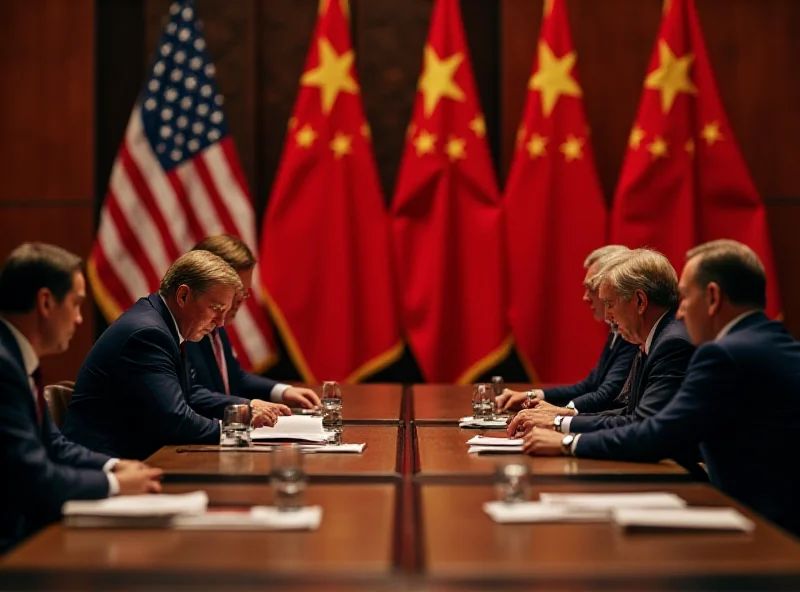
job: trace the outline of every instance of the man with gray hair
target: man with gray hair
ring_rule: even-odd
[[[675,318],[678,302],[677,276],[671,264],[661,253],[647,249],[635,249],[628,257],[618,256],[605,268],[600,283],[600,296],[604,302],[607,319],[618,326],[621,336],[638,347],[628,378],[619,396],[620,409],[598,414],[570,413],[537,408],[520,413],[509,424],[509,433],[528,432],[534,427],[545,427],[564,434],[587,432],[634,423],[653,415],[667,404],[678,390],[694,349],[684,325]]]
[[[185,341],[198,341],[222,324],[241,282],[236,272],[220,258],[206,251],[191,251],[175,261],[163,277],[159,292],[142,298],[110,325],[93,346],[79,373],[73,397],[67,410],[63,431],[75,441],[112,456],[145,459],[164,445],[197,443],[218,444],[220,440],[220,423],[198,414],[187,402],[191,387],[187,371]],[[273,425],[279,413],[271,405],[265,410],[257,409],[256,423]]]
[[[575,436],[571,446],[563,448],[560,435],[536,428],[523,443],[528,453],[544,455],[573,454],[578,457],[649,462],[673,457],[688,447],[698,445],[712,484],[795,534],[800,536],[800,483],[793,469],[800,454],[800,345],[779,322],[770,320],[764,313],[766,302],[766,276],[763,265],[751,248],[728,239],[709,242],[689,251],[679,285],[682,301],[678,312],[697,348],[680,389],[668,405],[654,415],[635,424]],[[755,418],[746,416],[753,408],[765,411]]]
[[[536,389],[524,392],[520,392],[507,389],[497,399],[497,407],[501,410],[514,410],[536,406],[542,409],[548,409],[568,415],[573,413],[577,410],[583,413],[599,412],[612,408],[627,378],[637,347],[621,338],[614,323],[609,323],[611,327],[608,337],[597,364],[586,379],[575,384],[544,389]],[[596,320],[606,322],[604,306],[599,294],[599,285],[602,272],[606,265],[617,257],[629,256],[631,252],[627,247],[620,245],[608,245],[592,251],[584,262],[585,274],[583,300],[588,304]]]

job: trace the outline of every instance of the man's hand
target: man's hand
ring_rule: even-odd
[[[544,456],[559,456],[564,454],[561,445],[564,435],[558,432],[534,427],[530,431],[525,437],[523,441],[523,452],[531,455]]]
[[[119,495],[132,495],[161,492],[161,479],[164,472],[160,469],[156,469],[148,467],[142,463],[135,463],[135,461],[121,461],[115,466],[114,475],[119,485]],[[123,462],[127,463],[120,468]]]
[[[544,393],[540,390],[534,390],[534,400],[532,403],[528,401],[527,393],[523,392],[515,391],[508,389],[504,389],[503,393],[496,398],[496,404],[498,411],[507,411],[523,409],[535,406],[543,401]]]
[[[320,398],[312,389],[301,387],[290,387],[283,392],[282,397],[282,402],[287,405],[297,407],[309,409],[320,406],[321,402]]]
[[[287,416],[292,414],[291,410],[286,405],[262,401],[264,400],[253,399],[250,403],[253,415],[252,420],[253,426],[257,428],[265,426],[271,427],[275,425],[279,416],[283,415]]]
[[[151,468],[143,462],[135,460],[129,460],[121,459],[113,466],[112,472],[116,473],[120,471],[126,470],[130,468],[142,468],[146,469]]]
[[[569,415],[575,415],[575,410],[570,408],[556,406],[544,401],[542,401],[536,405],[536,410],[543,411],[552,412],[553,416],[558,415],[566,416]]]
[[[524,410],[519,412],[512,418],[507,427],[507,433],[509,437],[514,438],[519,434],[523,434],[533,427],[533,426],[530,422],[531,415],[534,410]]]

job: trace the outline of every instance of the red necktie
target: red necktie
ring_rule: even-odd
[[[34,381],[36,387],[37,421],[41,425],[44,415],[46,403],[43,392],[44,386],[43,377],[40,369],[38,366],[31,375]]]
[[[227,368],[222,341],[218,331],[216,329],[212,332],[211,337],[212,347],[219,370],[223,381],[225,393],[230,394],[229,382],[228,377]]]

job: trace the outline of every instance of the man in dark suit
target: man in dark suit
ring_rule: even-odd
[[[235,271],[220,258],[206,251],[191,251],[174,262],[162,280],[159,292],[141,299],[109,326],[92,348],[79,373],[63,427],[65,435],[91,448],[108,454],[145,459],[164,445],[196,443],[218,444],[220,440],[220,422],[198,413],[197,408],[211,417],[218,407],[247,401],[209,393],[193,409],[188,400],[190,387],[184,342],[199,340],[222,324],[241,283]],[[252,400],[256,425],[273,425],[280,413],[290,414],[289,408]]]
[[[712,484],[794,533],[800,535],[800,483],[793,469],[800,454],[800,344],[790,336],[781,323],[769,320],[763,312],[766,302],[766,275],[762,263],[751,249],[734,241],[722,240],[704,244],[689,252],[680,283],[682,301],[678,313],[698,347],[678,393],[667,406],[652,417],[631,425],[584,434],[564,436],[536,428],[525,440],[525,449],[532,454],[571,454],[580,457],[652,462],[675,456],[675,450],[698,444]],[[752,417],[752,409],[762,412]]]
[[[250,399],[268,399],[274,402],[301,408],[312,408],[321,404],[318,395],[311,389],[283,384],[243,370],[235,357],[225,327],[217,327],[212,333],[198,341],[187,344],[187,352],[194,386],[191,397],[193,402],[204,392],[212,391]],[[244,300],[250,297],[254,269],[257,261],[249,247],[241,240],[228,234],[219,234],[207,237],[195,246],[193,250],[202,250],[210,252],[221,258],[236,271],[243,285],[242,290],[235,295],[233,303],[225,319],[226,326],[233,322]]]
[[[53,424],[43,394],[39,361],[41,357],[65,351],[76,328],[82,321],[80,307],[85,297],[85,282],[79,258],[61,248],[46,244],[26,243],[14,250],[0,272],[0,474],[4,475],[0,489],[0,553],[46,524],[60,518],[62,504],[70,500],[103,498],[117,493],[130,494],[160,491],[160,472],[137,462],[123,461],[93,452],[66,439]]]
[[[571,409],[560,409],[541,403],[533,409],[522,412],[509,423],[509,432],[513,434],[519,429],[525,433],[534,427],[547,427],[563,433],[592,431],[636,422],[653,415],[667,404],[678,390],[694,349],[684,326],[675,316],[678,300],[677,275],[669,262],[662,254],[646,249],[636,249],[630,256],[613,260],[604,269],[600,285],[600,295],[605,305],[607,318],[617,325],[623,338],[639,347],[630,370],[628,378],[618,398],[622,406],[616,410],[599,414],[579,413]]]
[[[515,410],[532,407],[543,401],[551,405],[577,410],[582,413],[593,413],[613,408],[629,373],[637,347],[621,338],[617,329],[613,324],[609,323],[611,327],[607,340],[597,364],[583,381],[570,385],[520,392],[507,389],[495,400],[500,411]],[[603,302],[599,295],[599,282],[602,270],[608,262],[625,253],[630,253],[629,248],[619,245],[608,245],[592,251],[585,261],[586,275],[584,281],[585,290],[583,300],[588,303],[596,320],[606,322]]]

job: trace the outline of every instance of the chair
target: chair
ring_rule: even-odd
[[[60,383],[57,384],[45,386],[43,393],[51,415],[56,426],[60,429],[65,419],[66,411],[73,394],[73,388]]]

